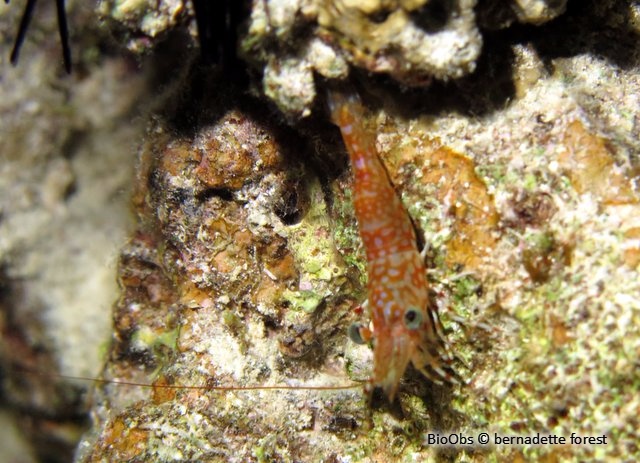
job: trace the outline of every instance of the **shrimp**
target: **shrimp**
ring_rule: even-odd
[[[373,373],[369,386],[369,391],[376,387],[381,388],[391,403],[394,399],[401,379],[410,361],[427,378],[437,383],[459,383],[459,377],[451,367],[452,357],[444,340],[437,310],[429,305],[428,286],[424,261],[418,250],[415,228],[392,184],[385,168],[377,154],[374,137],[364,129],[361,122],[364,115],[364,107],[356,94],[329,90],[329,103],[333,122],[339,127],[350,158],[353,174],[354,208],[366,255],[368,279],[368,298],[367,305],[371,321],[371,328],[356,324],[350,328],[350,335],[355,342],[372,342],[374,362]]]

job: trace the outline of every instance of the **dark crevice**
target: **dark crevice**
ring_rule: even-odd
[[[196,194],[196,199],[201,202],[205,202],[209,200],[214,198],[218,198],[224,201],[231,201],[234,199],[232,190],[221,188],[208,188]]]
[[[385,22],[388,18],[391,13],[391,11],[386,9],[381,9],[369,15],[368,17],[370,21],[376,24],[381,24]]]
[[[304,216],[304,210],[298,188],[298,184],[296,186],[284,192],[281,198],[275,205],[274,211],[277,217],[286,225],[294,225],[300,222]]]
[[[229,0],[212,2],[204,0],[192,0],[194,9],[202,60],[204,65],[220,64],[227,74],[238,76],[242,74],[242,65],[237,55],[238,30],[248,17],[251,5],[245,1],[235,1]]]
[[[431,0],[421,7],[410,13],[410,16],[414,24],[423,30],[428,33],[435,33],[440,31],[446,26],[450,19],[453,11],[454,6],[452,0]]]

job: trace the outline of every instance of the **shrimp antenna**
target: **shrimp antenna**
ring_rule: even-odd
[[[344,385],[259,385],[237,386],[194,385],[181,385],[161,384],[142,383],[130,381],[112,380],[91,377],[67,375],[55,373],[51,374],[29,369],[21,368],[18,370],[23,373],[40,376],[53,377],[66,380],[91,382],[97,384],[112,384],[126,386],[132,386],[144,388],[163,389],[198,390],[225,391],[242,391],[265,390],[293,390],[308,391],[312,390],[319,391],[334,391],[361,388],[362,384],[356,382]]]

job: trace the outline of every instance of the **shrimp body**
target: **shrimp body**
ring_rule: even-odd
[[[330,92],[329,97],[333,121],[340,128],[344,142],[350,157],[354,180],[354,207],[367,259],[368,285],[368,304],[373,330],[361,328],[362,337],[373,341],[374,365],[371,381],[373,387],[381,387],[388,399],[392,401],[409,361],[428,378],[436,382],[455,381],[456,377],[450,366],[451,360],[441,333],[437,311],[429,306],[428,285],[424,261],[418,250],[415,230],[410,218],[392,185],[386,170],[377,154],[374,137],[364,129],[361,123],[365,110],[356,94]]]

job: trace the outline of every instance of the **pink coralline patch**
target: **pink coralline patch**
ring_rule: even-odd
[[[253,120],[248,118],[237,111],[229,111],[218,124],[208,130],[204,130],[194,142],[194,148],[200,157],[199,163],[195,170],[196,177],[205,185],[210,188],[240,189],[248,180],[256,178],[266,169],[272,168],[282,162],[282,152],[276,141],[262,128]]]

